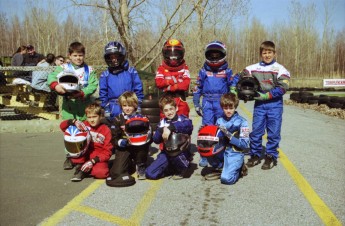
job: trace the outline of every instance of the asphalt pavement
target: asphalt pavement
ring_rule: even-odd
[[[0,225],[172,225],[341,225],[345,223],[345,163],[345,120],[330,117],[311,110],[300,109],[294,106],[285,106],[283,118],[282,139],[280,146],[280,156],[277,166],[267,171],[261,170],[260,165],[249,169],[249,175],[242,178],[234,185],[223,185],[218,181],[205,181],[202,175],[204,169],[198,166],[199,156],[196,152],[189,173],[189,177],[178,181],[167,178],[155,181],[138,181],[133,187],[119,188],[108,187],[103,180],[85,179],[79,183],[73,183],[69,180],[74,171],[63,171],[62,166],[64,159],[62,133],[58,131],[58,121],[22,122],[12,128],[9,124],[1,122],[0,147]],[[253,102],[241,103],[237,110],[251,122]],[[202,121],[191,108],[191,116],[195,128],[192,143],[196,144],[196,133]],[[151,161],[158,152],[154,145],[151,149]]]

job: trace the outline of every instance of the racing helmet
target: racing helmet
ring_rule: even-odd
[[[206,46],[205,51],[206,64],[211,67],[215,68],[219,67],[225,63],[226,57],[226,52],[227,52],[225,44],[219,41],[212,41]]]
[[[190,135],[186,134],[178,133],[173,133],[175,132],[171,133],[167,141],[164,142],[165,149],[167,154],[172,157],[176,156],[182,152],[187,150],[189,148],[190,144]]]
[[[130,144],[134,146],[139,146],[147,143],[150,142],[152,136],[152,132],[150,124],[148,118],[140,115],[136,115],[125,122],[125,133]]]
[[[91,140],[91,136],[89,131],[82,131],[78,129],[75,125],[71,125],[65,130],[64,135],[64,139],[65,151],[67,155],[67,157],[77,158],[81,156],[87,151],[89,144]]]
[[[68,93],[69,93],[81,90],[80,89],[79,77],[72,71],[62,71],[64,72],[60,72],[57,76],[58,82],[59,85],[63,86]]]
[[[183,63],[184,55],[185,51],[183,43],[179,40],[175,39],[168,39],[164,44],[162,49],[162,53],[164,60],[164,61],[168,66],[175,67],[180,65]]]
[[[204,157],[208,157],[213,156],[221,152],[221,151],[225,150],[228,139],[220,129],[215,125],[208,125],[203,127],[202,127],[199,132],[197,138],[197,149],[201,156]]]
[[[241,75],[239,80],[236,86],[239,100],[250,101],[254,100],[254,97],[257,96],[257,92],[259,89],[259,81],[254,77],[250,75],[241,76],[243,75]]]
[[[104,57],[105,61],[109,67],[119,67],[123,66],[124,63],[127,55],[126,52],[126,48],[119,42],[115,41],[111,41],[105,46],[104,53]],[[115,54],[117,60],[115,62],[112,58],[111,55]]]

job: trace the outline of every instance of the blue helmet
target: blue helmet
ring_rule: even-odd
[[[219,41],[213,41],[206,45],[205,52],[206,64],[210,66],[211,67],[219,67],[225,63],[226,56],[226,52],[227,52],[225,44]]]
[[[105,46],[104,53],[104,58],[106,62],[109,67],[118,67],[123,65],[127,56],[126,49],[120,42],[115,41],[111,41]]]

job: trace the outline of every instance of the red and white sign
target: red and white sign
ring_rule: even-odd
[[[345,79],[323,79],[323,87],[344,87],[345,85]]]

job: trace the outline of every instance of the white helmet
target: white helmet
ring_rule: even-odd
[[[78,91],[80,90],[80,86],[79,77],[72,71],[63,71],[57,75],[58,83],[63,86],[66,90],[68,92],[73,92]]]
[[[65,150],[67,157],[77,158],[81,156],[87,151],[89,144],[91,140],[91,136],[89,130],[85,131],[80,131],[75,125],[71,125],[65,130],[64,134],[64,138]]]

